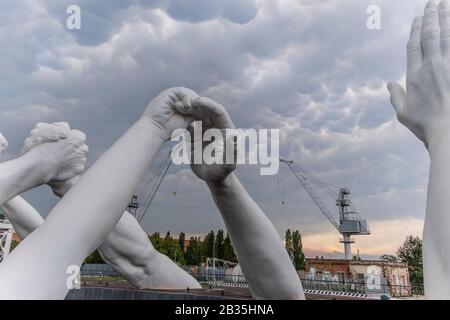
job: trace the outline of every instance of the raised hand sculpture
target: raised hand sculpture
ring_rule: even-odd
[[[45,222],[24,240],[0,266],[0,299],[63,299],[70,288],[67,284],[69,267],[80,266],[85,257],[102,243],[119,220],[128,202],[161,146],[171,135],[172,130],[187,127],[193,118],[188,115],[191,102],[198,96],[193,91],[183,88],[172,88],[158,95],[147,107],[142,117],[107,151],[101,156],[55,207],[49,214]]]
[[[20,157],[6,162],[0,163],[0,205],[4,203],[17,195],[35,187],[47,183],[57,189],[63,183],[72,179],[84,170],[88,149],[85,143],[85,135],[80,131],[70,129],[67,123],[55,123],[53,124],[38,124],[34,130],[36,131],[43,130],[49,131],[46,140],[38,141],[35,139],[33,133],[26,141]],[[2,136],[3,146],[7,145],[6,139]]]
[[[98,249],[103,259],[130,283],[138,288],[163,289],[170,289],[201,288],[200,284],[191,276],[166,256],[160,253],[154,248],[145,232],[133,216],[129,212],[125,211],[116,226],[108,235],[106,239]],[[20,238],[24,239],[42,224],[44,220],[36,210],[21,197],[17,196],[2,206],[6,214]],[[60,138],[67,124],[63,125],[59,124],[41,124],[37,125],[25,142],[24,152],[40,144]],[[58,180],[56,194],[61,197],[79,180],[79,176],[72,177],[71,173],[66,180]],[[78,163],[66,164],[66,172],[78,172]],[[0,153],[7,147],[7,141],[0,133]],[[56,185],[50,182],[53,189]]]
[[[450,206],[450,199],[447,195],[450,191],[450,1],[444,0],[438,5],[431,0],[426,6],[423,17],[416,17],[412,25],[410,39],[407,46],[407,61],[406,92],[398,83],[389,83],[388,88],[391,95],[391,101],[400,122],[413,132],[426,145],[431,161],[427,205],[423,238],[424,276],[425,294],[428,299],[450,299],[450,232],[450,216],[447,211]]]
[[[215,203],[220,211],[228,231],[242,271],[246,279],[253,297],[257,299],[304,299],[304,294],[300,280],[277,231],[261,209],[247,192],[233,172],[236,167],[233,163],[226,163],[226,147],[233,145],[233,138],[229,136],[223,139],[230,139],[221,143],[224,148],[217,148],[216,152],[222,150],[223,164],[191,164],[192,171],[201,179],[205,181],[209,188]],[[208,98],[198,98],[192,104],[192,114],[203,121],[203,129],[234,129],[234,126],[224,107]],[[219,145],[218,141],[214,141]]]
[[[54,193],[61,196],[79,177],[78,174],[84,171],[88,149],[85,143],[86,138],[84,134],[77,130],[72,130],[68,124],[64,122],[56,123],[40,123],[35,126],[30,135],[25,141],[21,154],[31,153],[36,164],[46,162],[46,166],[37,168],[31,165],[30,170],[41,170],[46,179],[36,179],[25,189],[30,189],[40,184],[47,183],[52,189]],[[2,205],[5,210],[6,214],[19,236],[23,239],[30,233],[42,224],[43,220],[33,207],[16,194],[17,190],[24,190],[24,186],[8,194],[15,197]],[[6,138],[0,134],[0,153],[4,152],[8,145]],[[42,161],[42,157],[45,157],[45,161]],[[15,183],[22,183],[20,180]]]

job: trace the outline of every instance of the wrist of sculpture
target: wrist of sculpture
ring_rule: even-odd
[[[436,131],[427,142],[426,144],[430,157],[432,161],[437,157],[441,157],[444,153],[450,155],[450,128],[444,128]]]
[[[224,179],[220,181],[208,182],[207,183],[207,184],[209,188],[212,192],[218,192],[228,190],[228,189],[233,188],[238,184],[238,180],[234,173],[235,172],[232,172]]]
[[[62,181],[50,181],[47,183],[51,188],[54,194],[59,197],[62,198],[69,191],[71,187],[77,183],[79,181],[80,177],[78,175],[70,179]]]
[[[37,184],[35,185],[40,185],[48,183],[56,174],[58,169],[51,160],[44,157],[39,156],[30,151],[23,155],[19,158],[22,162],[22,164],[27,173],[29,182],[31,180]]]
[[[152,117],[148,115],[144,115],[139,119],[138,123],[141,123],[145,125],[152,133],[153,134],[160,139],[162,143],[167,142],[170,138],[172,133],[170,132],[164,127],[152,118]]]

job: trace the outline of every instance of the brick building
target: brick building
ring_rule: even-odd
[[[390,295],[394,297],[407,296],[411,296],[411,287],[408,269],[408,265],[403,263],[369,260],[359,260],[351,261],[336,259],[306,259],[306,272],[300,276],[306,279],[321,281],[330,281],[342,283],[366,284],[374,274],[380,274],[380,284],[388,289]]]

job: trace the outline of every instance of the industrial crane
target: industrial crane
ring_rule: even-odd
[[[350,193],[350,189],[344,188],[340,188],[336,202],[339,212],[339,221],[336,221],[333,215],[328,209],[317,194],[310,182],[314,182],[323,186],[325,185],[311,176],[303,169],[293,161],[282,159],[280,157],[280,162],[286,164],[314,202],[322,213],[343,237],[340,242],[344,244],[345,258],[347,260],[352,260],[351,248],[351,244],[355,242],[351,238],[352,235],[369,235],[370,231],[366,221],[360,217],[357,211],[351,202],[349,197]]]

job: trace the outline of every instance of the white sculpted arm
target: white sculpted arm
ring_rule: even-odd
[[[213,198],[223,218],[243,273],[247,281],[252,294],[257,299],[304,299],[303,289],[298,275],[286,251],[278,233],[270,221],[258,205],[247,192],[233,172],[236,166],[228,164],[221,165],[217,164],[209,165],[204,164],[191,166],[195,174],[207,183]],[[213,128],[222,129],[235,128],[226,111],[222,106],[207,98],[199,98],[193,104],[195,117],[202,119],[204,129]]]
[[[137,221],[129,212],[125,211],[115,228],[109,233],[106,239],[98,249],[103,259],[121,275],[137,288],[164,289],[201,288],[201,286],[195,279],[182,269],[166,256],[160,253],[154,248],[145,232],[141,227]],[[3,208],[6,214],[20,238],[24,239],[45,221],[41,216],[33,207],[20,197],[15,197],[4,205]]]
[[[12,160],[0,163],[0,205],[20,194],[37,186],[47,183],[52,186],[59,185],[62,181],[69,180],[84,169],[85,159],[84,155],[87,151],[87,147],[84,143],[85,138],[84,134],[77,130],[71,130],[67,123],[60,123],[48,124],[40,123],[33,130],[31,136],[25,141],[25,145],[21,156]],[[38,142],[34,139],[36,131],[44,131],[48,132],[44,139]]]
[[[401,86],[395,83],[390,83],[388,87],[391,94],[391,100],[400,122],[408,128],[424,143],[428,150],[431,162],[425,223],[423,239],[424,273],[425,294],[428,299],[450,299],[450,232],[450,216],[447,211],[450,206],[450,199],[448,195],[450,191],[450,1],[444,0],[438,5],[432,1],[427,4],[423,17],[416,17],[412,25],[411,35],[408,47],[406,86],[406,94]]]
[[[201,285],[191,276],[166,256],[158,252],[151,243],[147,235],[138,222],[129,212],[125,212],[113,231],[109,233],[105,241],[99,248],[102,258],[137,288],[166,289],[197,288],[201,288]]]
[[[2,207],[8,219],[13,226],[20,239],[23,240],[36,229],[45,221],[40,214],[26,201],[22,197],[18,196],[5,203]]]
[[[30,170],[36,172],[44,171],[41,174],[47,178],[43,180],[34,179],[32,185],[35,186],[47,182],[53,190],[55,194],[59,195],[64,186],[69,185],[78,178],[78,174],[84,170],[88,148],[84,143],[85,139],[85,135],[81,132],[77,130],[72,130],[68,124],[64,122],[59,122],[55,123],[40,123],[35,126],[30,135],[25,141],[22,151],[22,155],[32,155],[28,158],[35,161],[34,165],[30,166]],[[37,211],[21,197],[17,196],[1,206],[21,239],[25,238],[39,226],[43,223],[43,219]],[[8,196],[15,196],[19,190],[29,189],[30,183],[25,188],[22,180],[15,183],[21,186]],[[0,145],[3,151],[8,145],[4,137],[0,135]],[[35,167],[40,163],[48,163],[46,167]],[[45,156],[45,162],[41,160]]]
[[[5,213],[17,233],[22,240],[30,233],[36,229],[43,222],[42,218],[36,210],[23,199],[20,197],[15,197],[2,206]],[[0,154],[4,152],[8,148],[8,143],[5,137],[0,133]]]
[[[99,251],[105,261],[132,284],[139,288],[166,289],[195,288],[201,288],[200,284],[191,276],[166,256],[156,251],[146,234],[134,217],[125,211],[117,225],[108,235],[104,243],[99,247]],[[23,240],[43,223],[44,219],[32,206],[21,197],[17,196],[2,206],[6,215],[20,238]],[[66,181],[60,181],[56,194],[62,197],[79,179],[79,175]],[[35,145],[47,140],[45,136],[48,132],[42,130],[38,131],[33,130],[33,139],[27,139],[28,143],[34,141]],[[7,140],[0,134],[0,154],[7,146]]]
[[[173,130],[186,127],[193,118],[178,113],[175,109],[185,113],[196,93],[184,88],[173,88],[163,92],[152,101],[140,119],[107,151],[93,165],[69,191],[50,213],[43,225],[27,237],[0,266],[0,299],[63,299],[70,288],[66,282],[68,278],[67,269],[71,266],[80,266],[85,257],[102,243],[119,220],[128,201],[163,143],[169,139]]]
[[[16,197],[8,202],[2,207],[13,226],[15,230],[21,239],[25,238],[29,234],[29,230],[33,230],[41,224],[43,220],[39,214],[25,201],[21,197]],[[5,137],[0,133],[0,154],[4,152],[8,148],[8,143]],[[26,212],[26,214],[19,216],[14,216],[15,211]]]

